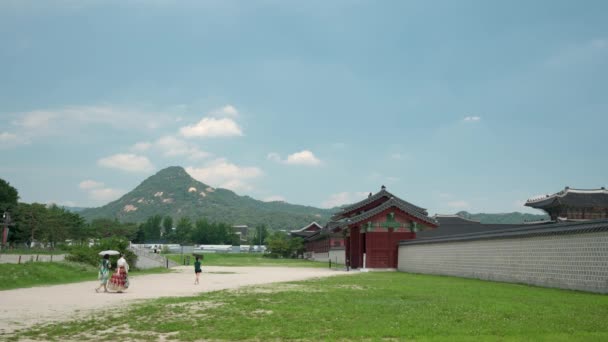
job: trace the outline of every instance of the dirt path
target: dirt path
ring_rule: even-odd
[[[177,267],[175,273],[135,276],[130,279],[131,286],[127,292],[121,294],[113,293],[95,293],[94,288],[99,284],[95,281],[70,284],[0,291],[0,333],[5,333],[25,328],[37,323],[75,319],[110,306],[125,305],[145,299],[174,296],[189,296],[204,292],[241,287],[241,286],[291,281],[345,274],[346,272],[326,269],[310,268],[262,267],[215,267],[209,266],[204,268],[200,285],[194,285],[194,275],[192,267]]]

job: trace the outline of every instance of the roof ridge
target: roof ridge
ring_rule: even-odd
[[[323,228],[323,226],[322,226],[315,221],[312,222],[299,229],[295,230],[291,230],[290,232],[298,232],[302,231],[311,226],[314,224],[315,224],[320,227]]]
[[[608,190],[604,187],[597,189],[576,189],[566,186],[563,190],[551,195],[547,194],[544,196],[539,196],[527,199],[526,203],[533,203],[543,201],[552,198],[559,197],[563,197],[569,193],[597,194],[608,194]]]

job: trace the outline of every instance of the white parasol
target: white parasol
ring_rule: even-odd
[[[119,255],[120,253],[120,252],[113,250],[107,250],[99,252],[99,255],[102,256],[106,254],[111,255]]]

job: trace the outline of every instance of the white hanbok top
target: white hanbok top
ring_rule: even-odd
[[[124,267],[125,270],[128,274],[129,268],[129,266],[127,262],[124,258],[125,257],[122,257],[118,259],[117,264],[118,267]]]

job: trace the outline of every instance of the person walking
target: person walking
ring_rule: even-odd
[[[200,258],[201,257],[197,256],[194,264],[195,274],[195,283],[193,284],[198,285],[199,283],[199,279],[201,272],[202,274]]]
[[[108,292],[107,288],[107,284],[110,272],[111,264],[109,260],[109,254],[105,254],[101,260],[100,262],[99,269],[99,274],[98,279],[100,280],[100,284],[95,290],[98,294],[102,287],[104,288],[104,292]]]
[[[108,287],[112,290],[117,291],[115,292],[121,293],[129,287],[129,281],[128,276],[129,266],[127,262],[124,257],[124,254],[121,254],[117,262],[117,267],[116,271],[112,276],[109,281]]]

